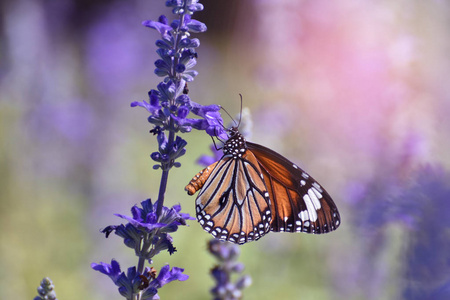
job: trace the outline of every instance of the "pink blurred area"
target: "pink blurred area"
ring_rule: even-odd
[[[445,51],[450,42],[445,38],[448,22],[448,5],[444,2],[423,3],[414,1],[405,6],[397,2],[390,3],[347,1],[334,2],[324,1],[258,1],[247,7],[248,11],[256,11],[247,18],[243,17],[240,24],[244,29],[239,35],[239,39],[246,47],[239,46],[247,63],[241,72],[253,75],[257,96],[249,95],[256,103],[263,102],[264,108],[263,117],[255,116],[255,124],[262,124],[261,139],[265,141],[268,130],[273,129],[273,135],[294,135],[299,142],[287,147],[294,147],[294,151],[309,150],[315,157],[334,156],[338,150],[341,162],[337,162],[339,169],[357,157],[369,168],[377,168],[377,163],[374,158],[382,156],[400,156],[404,151],[414,152],[414,164],[423,163],[430,160],[442,162],[446,160],[436,143],[441,141],[443,130],[438,130],[440,110],[448,108],[447,86],[442,80],[449,68],[449,60]],[[272,113],[278,117],[279,126],[274,120],[264,121]],[[368,171],[353,165],[354,171]]]

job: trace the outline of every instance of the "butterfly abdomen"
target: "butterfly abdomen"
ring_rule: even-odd
[[[213,170],[217,163],[217,162],[213,164],[200,171],[200,172],[196,174],[185,188],[185,191],[187,191],[188,195],[194,195],[197,191],[201,189]]]

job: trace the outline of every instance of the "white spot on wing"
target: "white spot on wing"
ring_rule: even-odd
[[[311,188],[311,189],[317,197],[319,199],[321,199],[323,197],[322,194],[322,190],[319,190],[314,187]]]
[[[314,188],[310,188],[308,191],[308,194],[310,198],[315,209],[318,210],[321,208],[321,205],[319,200],[314,191],[315,190]]]
[[[315,189],[317,189],[318,192],[321,193],[323,192],[322,188],[320,186],[317,182],[313,182],[312,185]]]
[[[301,211],[298,215],[299,217],[302,221],[306,221],[309,220],[309,215],[307,210],[303,210],[305,211]]]
[[[309,219],[314,222],[316,221],[318,216],[317,215],[316,210],[310,197],[308,194],[305,194],[303,197],[303,199],[307,207],[307,210],[309,215]]]

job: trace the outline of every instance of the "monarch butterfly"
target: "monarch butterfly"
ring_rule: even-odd
[[[236,126],[227,130],[229,136],[223,147],[223,155],[221,159],[207,167],[194,176],[185,189],[190,196],[201,190],[196,199],[196,211],[197,219],[205,231],[211,233],[215,238],[239,244],[243,244],[260,238],[270,231],[279,232],[303,232],[315,234],[326,233],[337,229],[340,224],[340,217],[337,207],[328,193],[309,175],[299,167],[281,155],[270,149],[260,145],[246,141]]]

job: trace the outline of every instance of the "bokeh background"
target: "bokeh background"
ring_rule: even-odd
[[[232,114],[239,113],[239,92],[244,96],[244,105],[250,108],[253,127],[251,140],[275,149],[303,167],[327,188],[341,211],[342,226],[332,234],[320,236],[301,234],[270,234],[259,241],[242,246],[240,260],[246,267],[244,273],[253,276],[253,285],[244,291],[244,299],[450,299],[450,189],[449,184],[450,80],[450,3],[446,1],[378,1],[204,0],[205,10],[196,17],[208,25],[208,32],[197,36],[201,39],[197,69],[200,74],[189,87],[192,100],[204,104],[221,104]],[[171,13],[161,0],[20,0],[12,1],[2,0],[0,9],[0,299],[32,299],[43,276],[52,278],[59,299],[120,299],[115,286],[106,276],[90,269],[90,263],[117,259],[124,269],[137,263],[132,250],[124,246],[118,237],[106,238],[98,231],[108,225],[122,223],[113,213],[128,214],[131,206],[149,198],[156,199],[161,171],[154,171],[149,154],[156,150],[156,139],[151,135],[146,110],[129,108],[131,101],[147,99],[147,90],[155,88],[160,79],[153,74],[157,33],[140,25],[141,21]],[[205,247],[210,237],[193,221],[173,235],[177,251],[174,255],[160,254],[154,262],[157,269],[166,263],[183,268],[190,277],[189,281],[172,283],[159,291],[162,299],[210,299],[209,290],[213,284],[209,271],[215,263]],[[181,204],[184,211],[194,215],[194,198],[185,195],[184,186],[200,168],[196,163],[198,156],[209,153],[210,138],[204,133],[194,132],[183,136],[189,143],[180,168],[171,171],[166,205]]]

